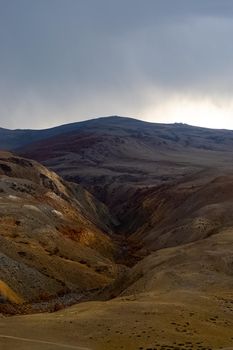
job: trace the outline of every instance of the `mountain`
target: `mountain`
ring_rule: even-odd
[[[18,153],[26,157],[38,160],[67,180],[80,183],[97,198],[105,203],[121,223],[118,230],[141,240],[148,236],[147,240],[151,247],[151,235],[153,242],[153,248],[174,244],[176,239],[173,233],[178,222],[181,227],[187,227],[188,221],[192,226],[195,209],[192,200],[193,196],[199,197],[198,201],[204,200],[203,209],[207,203],[207,197],[202,194],[208,191],[209,198],[221,181],[227,185],[233,169],[232,157],[233,145],[233,131],[204,129],[181,124],[152,124],[128,118],[114,117],[96,119],[85,123],[85,127],[78,130],[49,138],[18,149]],[[164,216],[174,213],[170,222],[170,235],[167,231],[168,220],[162,221]],[[201,234],[196,232],[196,236],[192,235],[182,240],[180,234],[177,240],[182,243],[193,239]],[[183,217],[183,211],[190,207],[189,219]],[[208,224],[204,230],[214,229],[206,217]],[[158,238],[164,230],[167,238]],[[213,182],[218,179],[217,185]],[[180,213],[177,212],[180,205]]]
[[[72,124],[41,132],[45,137],[32,141],[18,139],[14,153],[2,152],[0,162],[0,241],[1,264],[0,273],[0,288],[2,296],[7,300],[0,309],[7,314],[17,312],[29,315],[6,318],[1,324],[0,340],[6,349],[16,348],[20,339],[29,340],[30,349],[46,348],[55,346],[101,350],[138,350],[204,350],[231,349],[233,342],[233,269],[233,155],[233,132],[225,130],[212,130],[181,124],[154,124],[123,117],[108,117]],[[76,302],[80,303],[55,313],[31,315],[34,311],[54,311]],[[9,309],[15,302],[24,303],[13,309]],[[41,338],[46,344],[36,343]],[[11,338],[1,338],[2,333]]]

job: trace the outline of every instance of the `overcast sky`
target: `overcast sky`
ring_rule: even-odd
[[[195,125],[223,128],[233,128],[233,0],[0,0],[0,126],[11,128],[44,128],[60,124],[92,118],[98,116],[115,115],[130,116],[154,122],[184,122]]]

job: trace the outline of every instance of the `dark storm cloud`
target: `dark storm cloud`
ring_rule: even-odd
[[[92,117],[96,115],[123,114],[140,115],[151,103],[159,104],[175,95],[186,96],[190,99],[201,98],[214,99],[217,104],[227,103],[231,98],[233,90],[233,47],[231,43],[233,35],[233,1],[222,0],[84,0],[0,0],[0,121],[2,126],[17,127],[42,127]]]

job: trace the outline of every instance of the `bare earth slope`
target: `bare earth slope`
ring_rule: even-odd
[[[16,157],[9,153],[0,153],[0,258],[1,264],[0,279],[16,292],[23,300],[30,301],[71,291],[82,292],[89,289],[100,288],[108,283],[117,274],[113,259],[115,248],[110,236],[113,222],[106,207],[78,185],[74,184],[69,184],[62,180],[54,173],[35,162]]]

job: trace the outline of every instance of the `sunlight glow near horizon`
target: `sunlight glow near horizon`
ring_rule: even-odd
[[[233,99],[214,99],[213,97],[199,98],[191,96],[167,94],[158,90],[154,91],[152,89],[153,93],[146,92],[143,96],[142,101],[140,106],[135,105],[132,101],[125,106],[120,106],[120,99],[108,99],[108,106],[103,106],[99,100],[93,99],[91,104],[87,107],[87,113],[83,107],[82,113],[78,112],[79,107],[76,103],[60,110],[54,107],[46,108],[35,103],[32,108],[26,109],[31,116],[32,114],[31,123],[22,123],[25,108],[18,108],[16,112],[8,113],[18,115],[15,119],[20,126],[20,128],[45,129],[69,123],[78,122],[106,116],[118,115],[124,117],[130,117],[148,122],[159,123],[181,123],[208,128],[221,129],[228,129],[233,130]],[[0,127],[12,128],[5,123],[5,125],[0,125]],[[46,115],[46,119],[40,117]],[[28,102],[29,108],[31,106]]]
[[[233,101],[222,104],[216,103],[209,99],[202,100],[204,99],[197,100],[187,99],[183,98],[183,99],[176,98],[161,104],[152,105],[147,109],[141,113],[140,117],[145,120],[151,122],[174,123],[183,123],[191,125],[209,128],[220,129],[229,129],[233,130]]]

